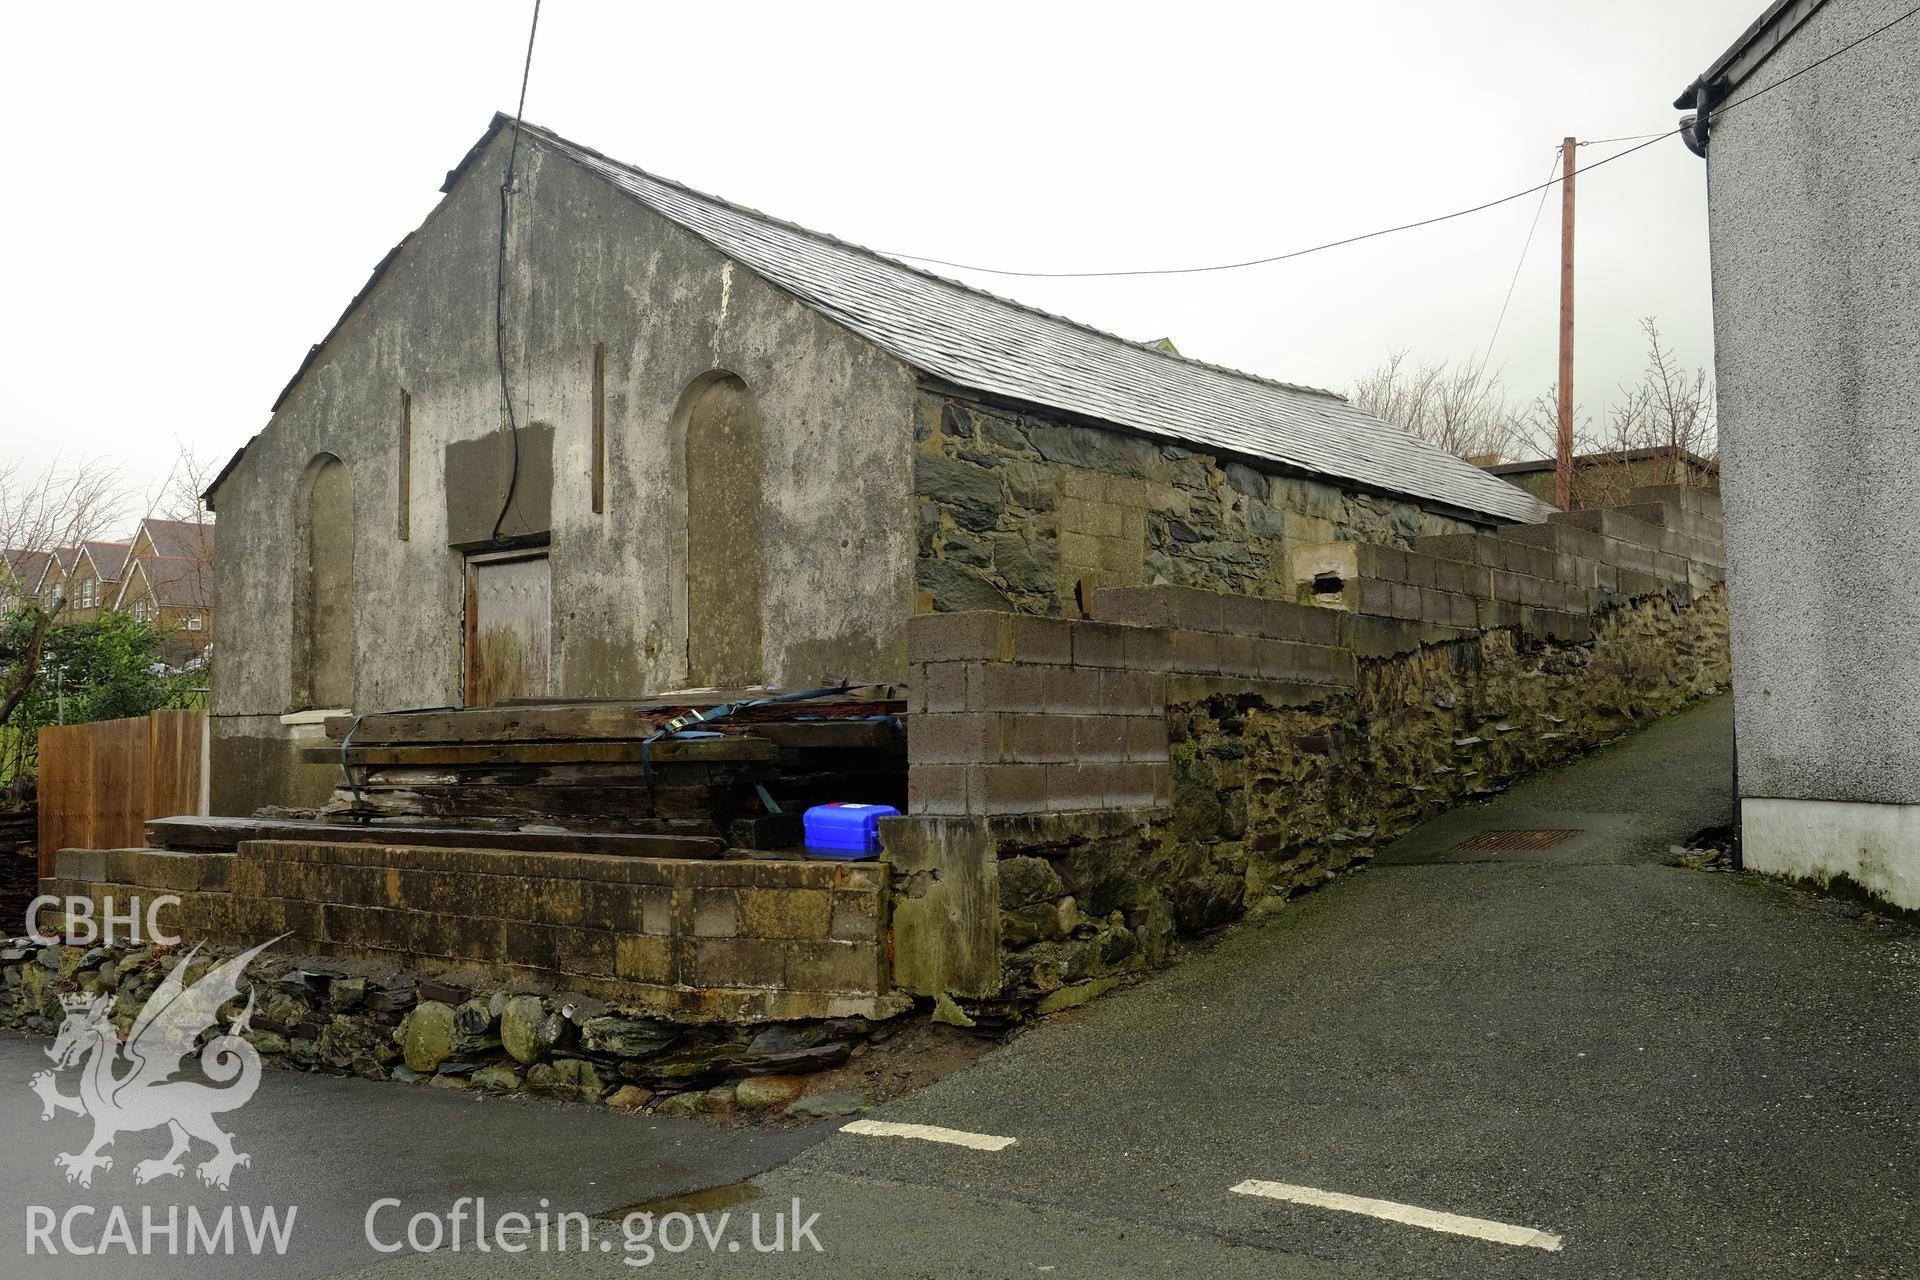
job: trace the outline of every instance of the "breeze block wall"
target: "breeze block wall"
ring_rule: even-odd
[[[875,1016],[894,1011],[885,935],[888,868],[884,863],[746,859],[708,860],[264,840],[243,842],[235,854],[142,850],[62,850],[42,892],[125,903],[171,892],[183,900],[161,925],[184,940],[244,945],[291,933],[282,950],[380,958],[423,969],[470,972],[495,984],[596,994],[656,1017],[696,1022]]]
[[[882,828],[894,875],[895,980],[912,990],[989,999],[1073,1003],[1120,973],[1163,961],[1178,938],[1234,919],[1258,898],[1312,887],[1453,802],[1495,792],[1517,778],[1633,729],[1726,685],[1730,677],[1717,498],[1689,489],[1638,490],[1631,510],[1581,512],[1490,534],[1420,536],[1406,548],[1342,541],[1297,550],[1293,602],[1164,586],[1107,589],[1094,596],[1090,621],[976,613],[916,618],[907,630],[914,699],[908,721],[910,814]]]

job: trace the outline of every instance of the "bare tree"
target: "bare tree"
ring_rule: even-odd
[[[182,551],[195,561],[210,583],[214,552],[214,515],[207,507],[203,496],[220,469],[216,464],[202,456],[188,443],[180,441],[177,458],[166,479],[148,499],[147,512],[151,516],[193,527],[193,535]]]
[[[1697,367],[1690,375],[1682,369],[1670,348],[1664,345],[1654,317],[1646,317],[1641,324],[1648,341],[1647,366],[1634,396],[1639,418],[1638,432],[1647,447],[1664,451],[1674,469],[1672,483],[1697,483],[1687,455],[1705,459],[1718,458],[1715,387],[1705,370]]]
[[[1640,321],[1647,343],[1646,365],[1638,383],[1619,387],[1617,399],[1609,406],[1603,428],[1580,443],[1580,451],[1591,459],[1580,478],[1582,505],[1615,505],[1626,500],[1633,487],[1650,484],[1710,485],[1717,476],[1717,441],[1714,385],[1703,368],[1687,374],[1662,338],[1654,317]]]
[[[1465,364],[1450,369],[1445,362],[1418,364],[1408,361],[1406,351],[1397,351],[1354,383],[1347,396],[1357,406],[1387,422],[1461,457],[1494,460],[1512,448],[1519,432],[1520,417],[1497,378],[1489,374],[1483,365]]]
[[[1552,458],[1556,455],[1558,444],[1558,384],[1556,380],[1515,412],[1512,452],[1516,459]],[[1576,404],[1574,412],[1574,453],[1580,454],[1595,448],[1591,422],[1583,413],[1583,407]]]
[[[1620,388],[1597,424],[1576,406],[1573,451],[1582,460],[1575,476],[1575,506],[1617,505],[1637,486],[1657,483],[1704,485],[1715,483],[1717,452],[1714,385],[1704,368],[1687,373],[1663,338],[1653,317],[1640,321],[1647,344],[1647,364],[1638,382]],[[1531,400],[1515,403],[1481,365],[1415,364],[1400,350],[1360,378],[1347,394],[1352,403],[1386,421],[1476,463],[1498,460],[1498,455],[1551,459],[1556,454],[1558,439],[1557,384]]]
[[[4,549],[4,564],[0,566],[0,595],[7,598],[10,613],[24,614],[19,645],[9,645],[7,667],[0,671],[0,727],[5,725],[39,673],[47,634],[70,601],[62,589],[35,592],[41,581],[59,577],[57,563],[50,568],[45,561],[101,536],[117,524],[126,512],[126,494],[113,467],[90,461],[66,469],[55,463],[39,474],[27,474],[15,463],[0,464],[0,549]]]

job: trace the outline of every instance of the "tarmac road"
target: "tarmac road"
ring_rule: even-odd
[[[705,1225],[656,1217],[644,1238],[629,1239],[616,1218],[597,1223],[582,1252],[323,1254],[303,1276],[348,1269],[368,1280],[682,1272],[823,1276],[1920,1277],[1920,934],[1788,887],[1674,866],[1668,847],[1727,819],[1731,705],[1724,697],[1479,807],[1428,824],[1366,869],[1238,928],[1171,971],[1037,1028],[971,1068],[866,1117],[956,1132],[950,1141],[812,1129],[726,1131],[542,1105],[490,1105],[426,1090],[286,1075],[270,1082],[282,1106],[249,1108],[250,1140],[275,1195],[346,1221],[377,1192],[443,1208],[454,1194],[533,1195],[598,1211],[701,1185],[723,1190],[654,1208],[706,1213]],[[26,1102],[0,1111],[0,1197],[48,1194],[50,1139],[24,1086],[32,1046],[0,1042],[0,1089]],[[1554,849],[1459,852],[1462,839],[1491,828],[1575,831]],[[774,1214],[790,1247],[794,1200],[812,1226],[799,1251],[755,1252],[751,1214],[770,1244]],[[1409,1208],[1453,1215],[1444,1231],[1407,1223]],[[167,1275],[153,1262],[115,1274]]]
[[[113,1146],[114,1167],[95,1175],[91,1189],[67,1184],[53,1162],[54,1153],[80,1151],[91,1137],[91,1122],[64,1112],[45,1122],[27,1081],[48,1065],[45,1040],[0,1032],[0,1278],[34,1278],[325,1277],[382,1260],[366,1240],[366,1215],[377,1200],[398,1198],[405,1208],[376,1214],[375,1235],[383,1244],[405,1239],[408,1217],[425,1208],[443,1215],[462,1197],[485,1197],[490,1216],[519,1209],[596,1213],[761,1173],[831,1132],[834,1126],[722,1129],[697,1120],[651,1117],[530,1098],[483,1097],[455,1091],[269,1070],[246,1108],[222,1119],[252,1163],[235,1172],[230,1193],[200,1186],[189,1163],[185,1176],[135,1185],[132,1170],[138,1160],[165,1154],[165,1130],[122,1135]],[[107,1237],[111,1209],[122,1207],[137,1235],[143,1206],[196,1208],[211,1222],[223,1207],[296,1211],[286,1254],[189,1255],[183,1218],[174,1257],[164,1234],[145,1237],[157,1256],[132,1256]],[[105,1253],[74,1257],[64,1245],[58,1224],[75,1205],[93,1209],[73,1219],[74,1242],[84,1248],[108,1244]],[[29,1235],[36,1209],[53,1211],[55,1256]],[[70,1071],[61,1077],[64,1094],[75,1090]]]

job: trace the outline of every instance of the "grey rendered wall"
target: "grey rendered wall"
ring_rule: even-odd
[[[1744,796],[1920,804],[1920,102],[1912,77],[1920,61],[1920,22],[1908,21],[1717,120],[1709,144],[1711,253],[1741,792]],[[1767,85],[1884,24],[1907,6],[1894,0],[1829,0],[1733,96]]]
[[[913,603],[910,509],[914,383],[910,371],[616,191],[523,138],[508,274],[508,358],[520,422],[551,426],[552,690],[558,696],[616,696],[686,683],[684,409],[689,391],[721,370],[739,376],[757,398],[763,426],[761,564],[740,569],[758,575],[767,678],[790,685],[832,676],[898,680],[905,675],[904,623]],[[286,743],[278,716],[293,709],[293,591],[300,479],[316,454],[335,453],[351,470],[355,533],[354,710],[451,705],[462,693],[463,556],[449,549],[446,447],[497,433],[501,420],[494,355],[493,282],[503,135],[441,203],[253,443],[216,495],[223,639],[214,699],[216,803],[229,812],[273,802]],[[591,510],[592,373],[594,344],[605,344],[606,512]],[[401,389],[411,397],[411,538],[397,534]],[[266,780],[223,777],[222,756]]]

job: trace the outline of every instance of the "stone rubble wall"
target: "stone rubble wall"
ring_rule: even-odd
[[[249,1009],[244,1035],[267,1065],[501,1094],[522,1092],[659,1113],[754,1111],[807,1119],[856,1111],[865,1099],[849,1091],[811,1088],[805,1075],[839,1066],[891,1037],[892,1024],[851,1017],[757,1025],[678,1022],[649,1017],[572,989],[543,995],[518,984],[469,986],[380,965],[358,973],[287,950],[291,942],[257,956],[205,1037],[224,1030]],[[0,1025],[51,1036],[66,1016],[63,997],[105,998],[107,1015],[123,1037],[170,970],[185,961],[182,981],[190,985],[238,949],[230,946],[203,948],[189,958],[180,948],[123,943],[109,946],[37,945],[24,938],[0,945]]]
[[[924,392],[920,401],[914,475],[918,551],[916,575],[921,613],[990,610],[1052,616],[1085,617],[1087,602],[1108,588],[1162,581],[1225,593],[1287,599],[1293,596],[1292,556],[1300,548],[1340,539],[1406,546],[1419,536],[1474,531],[1475,523],[1404,501],[1364,494],[1314,479],[1276,474],[1141,436]]]
[[[908,631],[914,702],[908,720],[910,813],[882,830],[895,875],[896,980],[921,993],[1059,1004],[1168,956],[1177,938],[1231,921],[1260,899],[1313,887],[1450,804],[1499,791],[1516,779],[1669,713],[1730,681],[1717,499],[1694,490],[1638,491],[1634,512],[1588,511],[1489,534],[1422,536],[1405,548],[1341,541],[1295,552],[1297,603],[1163,586],[1109,589],[1094,596],[1091,622],[979,613],[915,618]]]
[[[291,933],[287,946],[323,954],[382,958],[407,965],[472,970],[499,982],[597,993],[654,1016],[690,1022],[886,1016],[905,1004],[893,997],[885,937],[889,869],[881,863],[755,859],[705,860],[252,840],[231,854],[141,850],[64,850],[42,892],[118,903],[172,893],[183,901],[161,917],[163,928],[189,942],[244,944]]]

